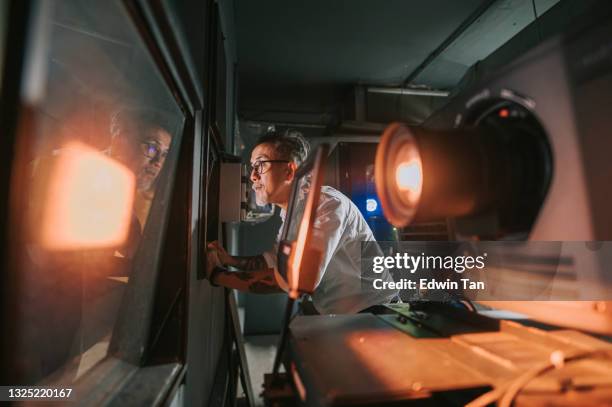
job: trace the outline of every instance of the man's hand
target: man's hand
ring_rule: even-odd
[[[206,278],[210,280],[211,275],[213,270],[217,267],[221,266],[222,265],[217,254],[217,250],[209,249],[207,247],[206,254],[207,263],[206,268]]]
[[[217,265],[232,266],[236,267],[238,264],[237,260],[227,253],[227,251],[220,245],[218,241],[214,241],[207,244],[207,253],[209,256],[212,255],[217,259],[218,263]]]
[[[237,290],[258,293],[271,293],[282,292],[282,289],[277,285],[274,275],[274,269],[268,267],[263,256],[236,257],[230,256],[218,242],[215,241],[207,244],[206,252],[207,262],[207,277],[213,285],[237,289]],[[226,269],[219,269],[220,266],[227,266],[227,265],[240,268],[240,271],[230,271]],[[214,277],[214,281],[210,280]]]

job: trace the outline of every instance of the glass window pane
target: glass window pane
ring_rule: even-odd
[[[52,376],[61,377],[64,383],[77,379],[106,357],[109,343],[126,288],[133,273],[132,260],[148,244],[142,233],[149,219],[152,203],[156,198],[156,191],[173,176],[174,160],[184,117],[150,57],[121,1],[75,0],[46,1],[46,12],[31,30],[45,28],[45,44],[35,46],[41,54],[34,58],[30,55],[27,61],[44,61],[43,69],[26,69],[39,77],[25,79],[40,84],[36,98],[27,97],[26,120],[19,135],[19,143],[23,146],[19,160],[26,163],[26,177],[20,184],[18,192],[23,203],[19,234],[24,240],[18,259],[21,299],[19,321],[22,327],[18,335],[21,375],[30,383],[38,383]],[[156,212],[155,217],[163,219],[165,215]]]
[[[4,68],[4,62],[5,56],[4,54],[6,38],[6,33],[8,26],[8,1],[2,1],[0,4],[0,92],[2,89],[2,79]]]

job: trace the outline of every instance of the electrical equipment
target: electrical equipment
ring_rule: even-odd
[[[414,220],[450,219],[457,240],[561,241],[559,258],[566,259],[572,268],[571,292],[566,297],[549,299],[579,301],[491,302],[493,306],[525,313],[541,321],[602,333],[612,333],[612,303],[609,296],[612,280],[608,268],[612,261],[612,250],[606,241],[612,240],[612,213],[608,191],[612,175],[609,153],[612,149],[612,138],[607,136],[612,123],[609,107],[612,101],[612,26],[608,21],[586,26],[569,34],[545,42],[509,65],[505,69],[461,94],[426,122],[422,129],[392,123],[385,132],[377,153],[376,172],[378,193],[386,216],[396,225],[405,225]],[[536,256],[523,262],[502,285],[507,292],[527,290],[526,280],[539,278],[543,272],[555,274],[558,270],[542,271],[546,258]]]

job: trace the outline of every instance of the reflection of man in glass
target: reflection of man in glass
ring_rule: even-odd
[[[24,349],[30,350],[20,363],[21,373],[33,383],[52,373],[62,366],[67,368],[62,378],[69,379],[89,363],[87,359],[105,356],[105,346],[98,347],[111,332],[123,292],[118,282],[107,277],[125,277],[130,275],[131,261],[138,247],[141,235],[161,171],[171,143],[170,121],[161,112],[125,109],[115,113],[111,118],[110,132],[112,137],[109,152],[112,157],[127,167],[136,175],[134,210],[126,243],[116,247],[90,250],[86,249],[55,250],[46,248],[39,243],[40,231],[45,209],[56,197],[47,198],[46,194],[51,181],[57,180],[55,166],[69,150],[60,145],[49,154],[39,154],[31,165],[32,171],[27,215],[29,232],[23,277],[32,295],[21,311],[20,320],[24,320],[26,328],[23,335]],[[82,353],[88,347],[91,352],[77,364],[67,362],[76,356],[75,349]],[[66,139],[71,141],[80,140],[71,133]],[[74,175],[64,173],[63,181]],[[108,190],[107,185],[101,185],[102,190]]]
[[[158,178],[167,156],[172,138],[169,122],[163,113],[148,110],[126,109],[114,114],[111,120],[111,131],[112,139],[110,151],[113,157],[131,169],[135,174],[137,187],[134,211],[142,229],[146,221],[154,195]]]
[[[392,300],[397,296],[397,291],[363,289],[369,285],[361,276],[361,242],[375,242],[373,234],[363,217],[353,202],[340,192],[328,186],[323,185],[314,226],[317,239],[322,251],[322,259],[316,288],[312,297],[316,310],[321,313],[355,313]],[[309,146],[302,136],[295,133],[289,134],[272,134],[261,138],[251,154],[251,178],[258,205],[271,203],[281,207],[281,216],[284,222],[296,169],[307,157]],[[216,241],[208,245],[208,265],[209,278],[212,283],[245,291],[264,293],[281,291],[273,273],[276,266],[276,250],[267,252],[260,256],[246,257],[231,257]],[[220,265],[228,265],[241,269],[238,273],[222,269]],[[307,179],[299,192],[308,192]],[[388,272],[380,276],[383,280],[392,278]]]

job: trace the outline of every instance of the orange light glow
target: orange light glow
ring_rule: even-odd
[[[370,325],[377,328],[363,329],[354,329],[350,332],[343,330],[341,335],[337,335],[343,340],[332,343],[339,349],[343,349],[338,356],[344,360],[349,357],[352,364],[367,378],[370,385],[364,391],[364,398],[368,392],[379,395],[383,394],[391,400],[426,397],[433,391],[447,389],[451,381],[454,388],[467,388],[485,384],[481,376],[477,375],[461,364],[448,359],[442,362],[446,368],[453,372],[452,379],[441,377],[439,369],[431,368],[431,356],[443,349],[445,338],[417,338],[405,334],[389,325],[388,327],[372,321],[378,318],[370,315],[361,319],[363,325],[367,317]],[[410,372],[419,372],[418,377],[406,376],[406,365],[397,362],[410,360]]]
[[[395,177],[398,188],[403,191],[407,191],[416,192],[420,191],[422,182],[422,175],[420,166],[418,160],[412,160],[412,161],[400,163],[397,167]]]
[[[504,118],[510,117],[509,116],[509,110],[504,108],[499,111],[499,117]]]
[[[128,236],[135,190],[135,176],[129,169],[98,151],[79,143],[72,143],[61,150],[51,168],[50,179],[43,203],[44,207],[42,222],[41,246],[50,250],[92,249],[117,246],[125,242]]]
[[[374,172],[376,189],[385,218],[396,227],[403,227],[412,222],[416,215],[425,182],[424,169],[417,137],[412,129],[400,123],[393,123],[385,129],[377,149]]]

